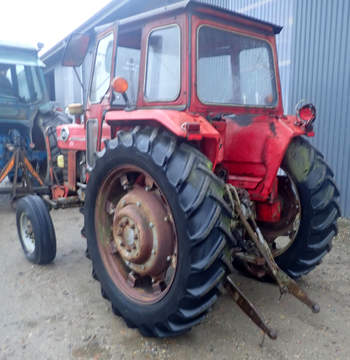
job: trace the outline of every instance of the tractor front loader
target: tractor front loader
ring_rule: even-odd
[[[74,34],[66,48],[63,63],[68,66],[81,66],[89,44],[95,44],[95,56],[87,106],[76,115],[84,115],[84,123],[57,127],[58,147],[66,152],[68,159],[66,172],[70,173],[79,166],[85,198],[83,235],[87,237],[88,255],[92,260],[93,276],[100,282],[102,296],[111,302],[114,313],[122,317],[128,326],[137,328],[145,336],[167,337],[182,334],[200,322],[226,287],[237,303],[266,334],[276,339],[276,332],[269,328],[229,275],[237,268],[258,278],[273,277],[282,293],[289,292],[315,312],[320,308],[294,281],[314,269],[331,248],[331,242],[337,231],[336,221],[340,214],[336,198],[339,194],[334,182],[332,172],[320,153],[305,139],[314,135],[313,124],[317,116],[313,104],[299,104],[296,115],[284,115],[279,77],[275,38],[282,27],[194,1],[182,1],[175,4],[108,24],[97,29],[93,39],[84,34]],[[72,187],[76,177],[71,178]]]

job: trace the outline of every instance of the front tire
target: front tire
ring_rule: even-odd
[[[47,207],[44,201],[38,195],[29,195],[20,199],[16,204],[16,219],[18,235],[26,258],[32,263],[42,265],[51,263],[54,259],[56,255],[56,240],[54,227]]]
[[[113,311],[124,318],[128,326],[137,328],[144,336],[166,337],[182,334],[201,321],[209,309],[218,298],[220,285],[226,273],[221,257],[229,234],[229,213],[222,201],[225,185],[209,170],[210,162],[201,153],[186,144],[178,144],[176,138],[167,132],[152,128],[140,128],[131,132],[119,131],[118,137],[108,142],[104,151],[99,154],[95,167],[89,180],[85,205],[85,226],[89,250],[95,275],[100,282],[103,296],[111,302]],[[172,227],[163,228],[159,244],[163,244],[164,259],[159,257],[159,264],[169,261],[170,265],[159,265],[162,273],[157,275],[157,271],[149,267],[149,259],[155,248],[157,230],[159,217],[153,217],[152,211],[163,214]],[[142,229],[143,220],[139,218],[147,219],[153,232],[151,244],[147,251],[132,239],[138,239],[137,233],[146,233],[148,229]],[[137,262],[132,256],[134,248],[141,251]],[[107,252],[112,248],[112,256]],[[159,277],[163,279],[160,287]],[[122,242],[125,233],[126,241]]]

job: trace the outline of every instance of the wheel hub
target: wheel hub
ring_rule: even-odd
[[[174,234],[165,209],[160,198],[155,193],[146,191],[143,187],[136,187],[121,198],[116,207],[113,222],[113,243],[126,265],[136,273],[142,276],[148,275],[154,277],[159,277],[167,268],[170,264],[171,257],[174,251]]]
[[[35,249],[35,240],[32,226],[31,222],[25,213],[21,214],[20,223],[21,232],[23,243],[28,253],[32,253]]]
[[[124,260],[137,264],[141,264],[149,258],[152,248],[152,235],[151,230],[148,226],[146,217],[143,211],[133,204],[129,204],[116,212],[113,223],[113,234],[117,249]]]

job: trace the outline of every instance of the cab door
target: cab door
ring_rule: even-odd
[[[89,91],[86,113],[86,131],[87,139],[86,143],[87,151],[86,155],[88,168],[93,168],[95,164],[95,152],[101,150],[104,139],[109,136],[110,133],[108,124],[103,123],[103,117],[105,112],[109,109],[112,93],[110,85],[114,75],[115,41],[117,33],[117,27],[112,27],[97,36],[96,46]]]

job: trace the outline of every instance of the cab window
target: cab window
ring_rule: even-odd
[[[148,39],[146,76],[145,91],[145,99],[150,102],[158,101],[163,102],[176,100],[180,94],[181,80],[180,76],[181,70],[180,41],[180,29],[178,25],[173,25],[156,29],[151,32]]]
[[[90,99],[91,103],[100,103],[108,90],[110,85],[111,69],[113,49],[113,33],[110,33],[99,41],[96,54],[95,61],[93,77],[90,94]]]
[[[141,29],[123,33],[122,32],[118,35],[116,61],[116,72],[115,70],[116,77],[121,77],[127,80],[128,84],[128,89],[126,92],[127,97],[130,105],[135,105],[137,100],[139,79],[140,60],[141,48]],[[114,93],[113,105],[119,105],[124,106],[126,105],[124,97],[120,94]]]
[[[278,101],[272,48],[268,42],[264,40],[226,30],[204,25],[198,29],[197,75],[197,88],[198,96],[201,102],[207,104],[247,106],[258,106],[262,107],[267,106],[276,106]]]

